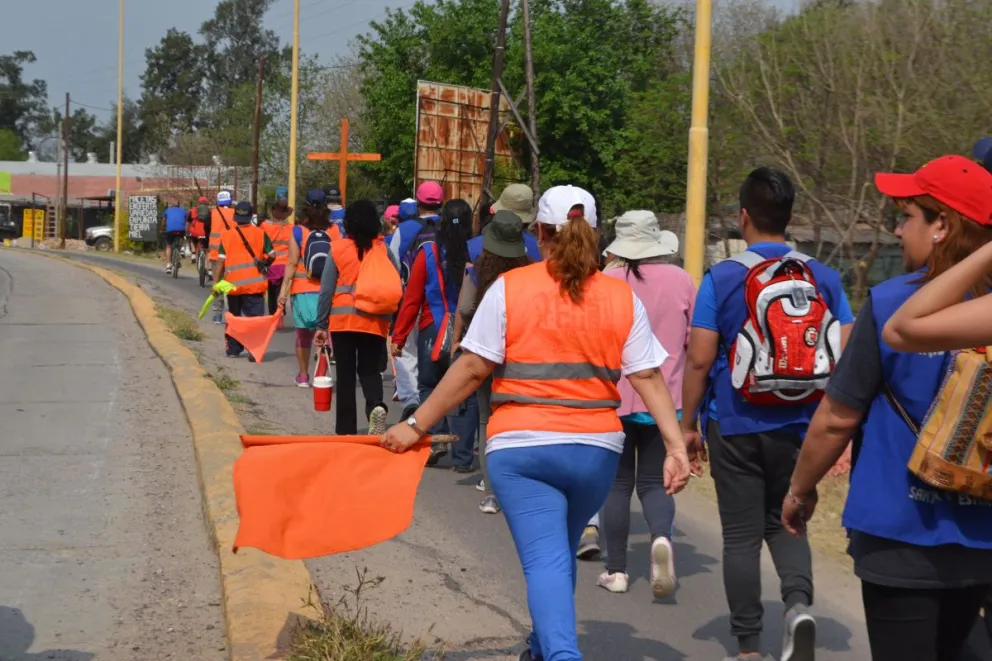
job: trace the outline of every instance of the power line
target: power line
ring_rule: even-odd
[[[74,100],[72,100],[72,104],[86,108],[103,111],[112,112],[114,109],[105,107],[91,105]]]

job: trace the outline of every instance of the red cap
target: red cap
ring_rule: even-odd
[[[206,204],[207,202],[207,198],[201,196],[198,201],[198,203],[202,204]]]
[[[425,181],[417,188],[416,195],[417,202],[427,205],[440,205],[444,200],[444,192],[442,186],[438,182],[432,181]]]
[[[955,155],[946,155],[929,162],[912,174],[879,173],[875,175],[875,185],[882,194],[894,198],[906,198],[928,195],[968,218],[982,225],[992,225],[992,174],[979,164],[964,157]]]
[[[385,210],[384,214],[384,218],[394,224],[399,223],[399,205],[389,205]]]

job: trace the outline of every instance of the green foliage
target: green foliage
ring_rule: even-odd
[[[23,150],[20,136],[12,129],[0,129],[0,161],[21,161],[26,159],[27,155]]]
[[[192,37],[187,33],[171,28],[156,47],[146,49],[146,68],[141,77],[143,92],[140,103],[140,115],[143,123],[152,127],[149,132],[157,136],[158,144],[149,146],[156,148],[164,145],[166,138],[174,132],[193,131],[199,118],[206,74],[206,61],[209,50],[205,45],[195,43]]]
[[[22,145],[28,143],[35,123],[46,116],[47,85],[44,81],[36,79],[29,81],[24,79],[24,67],[37,61],[32,51],[16,51],[11,54],[0,56],[0,130],[13,131],[19,138]]]

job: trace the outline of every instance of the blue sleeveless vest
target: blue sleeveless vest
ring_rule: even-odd
[[[543,260],[537,240],[533,235],[525,231],[523,237],[527,254],[533,262],[541,262]],[[468,262],[473,263],[478,259],[482,252],[483,248],[483,237],[480,235],[469,240],[467,244],[468,246]],[[469,274],[472,279],[473,283],[478,284],[478,280],[473,268],[469,268]]]
[[[444,301],[441,286],[441,279],[438,272],[438,261],[436,257],[436,244],[432,242],[426,242],[420,248],[424,253],[427,272],[427,277],[425,289],[425,296],[436,325],[439,325],[445,314]],[[445,282],[445,286],[449,312],[454,313],[457,307],[458,298],[462,282],[455,283]],[[443,248],[441,254],[441,264],[443,265],[445,258]]]
[[[714,285],[717,307],[717,324],[720,336],[720,354],[714,366],[713,381],[714,395],[721,434],[725,436],[749,434],[785,429],[803,434],[816,408],[816,403],[803,406],[755,406],[745,401],[732,386],[729,361],[725,358],[748,318],[744,297],[744,282],[748,269],[740,263],[727,260],[714,265],[709,272]],[[831,311],[836,312],[841,292],[829,284],[838,282],[837,273],[812,259],[808,264],[817,282],[818,287]],[[750,250],[766,258],[782,257],[792,249],[788,245],[765,245]]]
[[[957,544],[972,548],[992,549],[992,502],[976,500],[964,495],[943,491],[925,484],[910,473],[906,467],[915,445],[916,437],[882,394],[878,393],[863,424],[863,441],[853,473],[843,519],[845,527],[876,536],[921,546]],[[948,353],[923,354],[898,352],[886,345],[880,335],[886,322],[919,286],[916,282],[922,275],[918,272],[886,281],[871,290],[872,309],[877,332],[884,378],[896,397],[913,420],[922,423],[947,371],[950,359]]]

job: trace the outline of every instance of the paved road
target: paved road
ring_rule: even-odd
[[[204,527],[188,426],[164,366],[150,348],[124,297],[91,273],[45,258],[0,248],[0,355],[4,378],[0,380],[0,503],[0,657],[3,661],[64,660],[148,661],[171,659],[211,661],[225,658],[217,562]]]
[[[354,587],[356,569],[368,568],[370,575],[386,579],[379,588],[368,592],[366,604],[377,616],[400,627],[407,635],[447,644],[446,660],[465,661],[477,659],[514,660],[529,626],[522,575],[502,516],[483,516],[477,509],[480,494],[472,488],[479,476],[459,477],[447,470],[435,469],[426,472],[418,499],[414,525],[401,537],[362,552],[308,562],[313,577],[325,598],[333,602],[345,595],[344,586]],[[681,583],[674,600],[653,604],[647,579],[648,533],[641,517],[633,516],[631,565],[632,587],[627,595],[612,595],[594,586],[601,567],[597,562],[582,564],[577,594],[581,646],[588,661],[668,661],[721,659],[731,644],[721,578],[721,543],[715,506],[698,495],[687,493],[678,497],[676,563]],[[309,392],[291,386],[295,371],[292,333],[278,333],[263,365],[221,358],[220,327],[202,324],[210,339],[202,344],[202,357],[212,370],[221,369],[241,382],[237,391],[245,424],[288,433],[331,432],[333,417],[313,412]],[[819,561],[816,570],[817,604],[814,611],[820,618],[818,661],[869,659],[858,586],[848,571],[828,561]],[[194,313],[206,296],[186,270],[178,281],[165,278],[161,267],[114,260],[113,269],[140,276],[144,287],[154,296]],[[781,631],[777,579],[766,556],[764,568],[768,652],[779,654]],[[105,258],[85,254],[79,258],[107,263]]]

